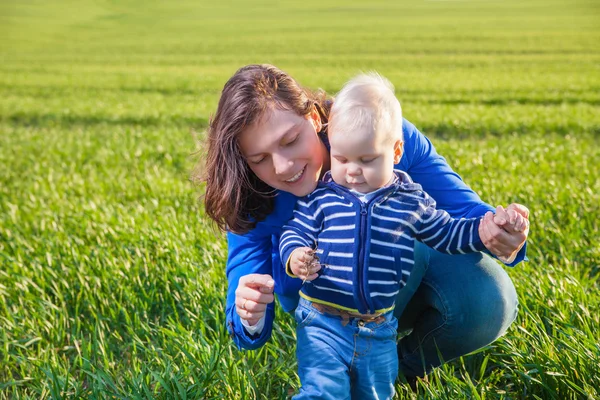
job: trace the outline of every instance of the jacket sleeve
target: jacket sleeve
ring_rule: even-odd
[[[269,304],[266,311],[264,327],[261,332],[250,336],[243,326],[235,308],[235,292],[238,286],[239,280],[242,276],[254,273],[272,275],[272,247],[271,236],[264,232],[259,232],[255,230],[243,235],[239,235],[227,232],[228,244],[228,258],[226,272],[228,283],[226,309],[226,318],[227,328],[234,342],[239,348],[248,349],[255,349],[260,347],[271,337],[274,317],[274,303]]]
[[[454,218],[470,218],[483,216],[488,210],[494,212],[495,208],[484,202],[480,198],[470,187],[466,185],[458,174],[449,166],[444,157],[438,154],[430,140],[408,121],[403,119],[404,152],[398,167],[408,173],[416,183],[420,184],[423,188],[437,203],[437,208],[445,211]],[[514,261],[506,265],[513,266],[527,259],[526,254],[526,242]]]
[[[316,248],[318,234],[320,230],[322,220],[320,208],[316,207],[319,202],[311,200],[309,196],[297,201],[292,218],[284,227],[280,239],[280,257],[283,264],[287,266],[289,258],[294,250],[300,247],[307,247]]]
[[[452,218],[446,211],[437,209],[435,201],[425,193],[421,191],[420,197],[422,197],[420,221],[416,225],[416,238],[436,250],[442,252],[450,254],[461,254],[484,251],[486,249],[479,236],[478,230],[481,219],[480,217],[465,219],[466,218],[456,219]]]

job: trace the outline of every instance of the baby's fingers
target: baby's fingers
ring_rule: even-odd
[[[308,261],[312,260],[312,256],[310,252],[313,250],[309,247],[299,247],[294,250],[291,255],[292,260],[302,263],[308,262]]]
[[[309,263],[313,261],[315,257],[315,251],[310,248],[302,248],[305,249],[304,251],[299,258],[300,261],[307,263]]]
[[[509,212],[509,222],[502,227],[509,233],[515,233],[515,232],[519,233],[524,231],[527,225],[527,219],[521,215],[511,210],[513,213]]]
[[[308,269],[307,275],[308,275],[305,279],[306,281],[310,281],[314,280],[318,277],[318,273],[321,269],[321,265],[317,263],[312,263]]]
[[[529,220],[521,215],[519,214],[515,223],[515,230],[519,232],[525,232],[529,225]]]
[[[318,262],[314,261],[312,262],[306,265],[306,266],[301,277],[299,274],[299,277],[305,281],[310,281],[314,280],[318,277],[318,273],[321,269],[321,265]]]
[[[297,277],[302,278],[306,273],[305,263],[296,260],[290,263],[290,268],[293,274]]]

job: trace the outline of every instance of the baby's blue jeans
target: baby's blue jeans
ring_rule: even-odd
[[[329,399],[333,400],[354,399],[391,399],[394,394],[394,384],[398,371],[398,360],[396,350],[397,322],[392,311],[383,315],[383,320],[379,322],[366,322],[358,318],[351,318],[346,325],[342,325],[342,317],[324,313],[318,310],[307,300],[301,298],[295,312],[297,326],[297,348],[298,374],[302,385],[299,393],[293,399]]]

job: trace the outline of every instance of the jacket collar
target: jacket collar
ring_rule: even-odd
[[[414,182],[411,178],[406,172],[396,169],[393,171],[397,178],[394,183],[390,184],[387,188],[393,188],[397,190],[409,192],[423,190],[420,184]],[[348,190],[342,186],[334,182],[331,175],[331,171],[327,171],[324,175],[318,185],[321,187],[334,185]]]

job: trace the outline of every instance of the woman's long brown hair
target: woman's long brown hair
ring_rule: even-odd
[[[257,222],[263,220],[274,210],[274,189],[256,177],[249,167],[239,147],[238,140],[240,133],[264,116],[267,110],[274,109],[293,111],[302,116],[308,116],[314,108],[319,112],[324,126],[327,121],[331,104],[324,91],[312,92],[300,86],[290,75],[272,65],[263,64],[245,66],[237,71],[224,86],[216,112],[210,121],[207,134],[207,152],[205,164],[201,159],[192,176],[194,182],[206,182],[204,200],[206,213],[217,225],[220,229],[242,234],[254,228]]]

